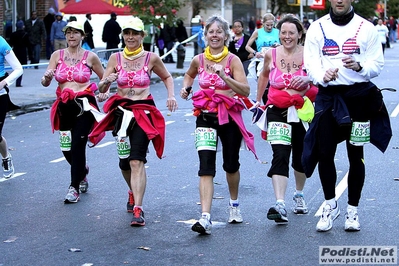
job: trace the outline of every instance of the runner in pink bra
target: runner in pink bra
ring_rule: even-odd
[[[96,122],[94,115],[99,114],[96,98],[94,93],[97,89],[97,85],[90,82],[90,77],[93,70],[101,80],[104,70],[98,57],[95,53],[81,49],[81,43],[85,35],[83,27],[75,21],[67,24],[63,29],[68,44],[68,48],[57,50],[51,56],[48,67],[41,80],[42,85],[46,87],[50,85],[53,78],[59,83],[56,92],[57,98],[51,109],[51,121],[53,130],[59,130],[60,134],[60,146],[63,153],[71,168],[71,182],[64,203],[76,203],[79,199],[79,192],[83,193],[87,192],[88,186],[87,175],[90,169],[86,165],[86,147],[89,134]],[[100,93],[97,98],[100,102],[108,98],[107,94]]]
[[[150,140],[152,140],[158,157],[162,158],[165,136],[165,122],[161,113],[156,107],[150,91],[150,78],[152,71],[162,79],[167,89],[168,98],[166,104],[169,111],[174,111],[178,108],[174,93],[174,86],[173,79],[158,55],[143,50],[143,39],[146,34],[143,23],[139,18],[134,17],[122,26],[124,42],[126,46],[122,52],[112,54],[109,59],[104,77],[99,84],[99,89],[103,92],[107,91],[112,82],[117,81],[117,93],[110,97],[103,107],[107,115],[103,120],[93,131],[89,138],[95,138],[107,130],[111,130],[116,140],[120,159],[119,164],[122,174],[129,188],[129,196],[127,204],[127,211],[134,213],[130,226],[145,226],[145,221],[142,204],[146,186],[146,172],[144,166],[147,161],[146,156]]]
[[[200,162],[198,174],[200,178],[199,185],[202,214],[200,219],[192,226],[192,230],[201,234],[211,234],[211,207],[214,188],[213,179],[216,174],[216,147],[219,140],[223,147],[223,168],[225,172],[230,194],[228,223],[242,223],[243,219],[240,211],[238,193],[240,178],[240,172],[239,153],[242,140],[244,140],[248,148],[255,154],[253,135],[246,130],[241,113],[244,107],[239,98],[249,95],[250,89],[241,60],[235,55],[229,52],[227,46],[231,39],[228,21],[219,16],[212,16],[207,21],[204,31],[204,35],[207,45],[204,52],[194,57],[184,77],[183,88],[180,92],[180,96],[185,100],[188,96],[187,88],[193,85],[195,77],[198,75],[199,90],[195,92],[193,96],[194,114],[197,118],[195,135],[196,139],[196,146]]]
[[[276,48],[271,49],[266,52],[263,69],[258,80],[257,101],[260,102],[267,85],[270,82],[266,112],[268,133],[267,139],[271,144],[273,152],[272,164],[267,175],[271,177],[275,195],[276,203],[268,210],[267,218],[273,220],[277,223],[287,223],[288,221],[285,198],[289,174],[289,162],[292,149],[292,166],[294,170],[295,184],[294,201],[293,212],[297,214],[304,214],[308,212],[304,197],[303,191],[306,179],[301,160],[303,148],[303,141],[309,121],[304,121],[299,117],[297,109],[301,109],[305,103],[305,96],[309,97],[308,104],[313,105],[309,100],[314,101],[317,93],[317,88],[311,84],[310,80],[303,68],[303,47],[304,29],[302,23],[295,17],[291,15],[285,15],[278,23],[276,28],[280,30],[279,37],[282,45]],[[273,134],[273,132],[290,132],[284,135]]]

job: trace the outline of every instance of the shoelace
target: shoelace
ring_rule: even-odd
[[[129,191],[128,195],[129,193],[129,203],[130,205],[134,205],[134,200],[133,193]]]
[[[143,211],[139,208],[134,208],[133,213],[134,211],[134,217],[136,218],[140,218],[141,216],[141,212]]]
[[[303,198],[301,197],[295,197],[295,201],[296,201],[298,207],[304,207],[303,200]]]

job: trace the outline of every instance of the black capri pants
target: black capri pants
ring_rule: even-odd
[[[229,122],[223,125],[219,125],[218,118],[216,113],[201,113],[197,118],[196,123],[196,127],[203,127],[216,129],[218,137],[217,143],[220,139],[222,145],[223,163],[223,169],[228,173],[234,173],[238,171],[240,167],[239,158],[239,151],[243,137],[237,124],[236,124],[229,115]],[[200,176],[209,175],[214,177],[216,173],[216,151],[204,150],[198,152],[199,160],[200,162],[198,174]]]

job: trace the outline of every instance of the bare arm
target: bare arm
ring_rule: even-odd
[[[255,57],[257,52],[256,50],[255,50],[251,47],[254,42],[255,42],[258,37],[258,32],[256,29],[252,34],[245,47],[245,48],[250,54],[254,54]]]
[[[231,62],[230,67],[232,76],[227,76],[222,68],[218,69],[218,66],[221,66],[215,64],[214,69],[215,73],[219,75],[225,82],[234,92],[244,96],[249,96],[250,91],[250,87],[247,80],[243,66],[240,60],[237,56],[236,56],[235,55]]]
[[[267,85],[269,81],[270,68],[271,60],[272,62],[271,50],[268,50],[265,55],[263,68],[259,76],[257,86],[257,92],[256,101],[261,103],[262,97],[266,89]]]
[[[175,98],[174,89],[174,85],[173,78],[158,55],[153,53],[151,56],[151,62],[153,66],[152,71],[161,78],[167,90],[168,95],[166,105],[169,111],[173,112],[174,111],[178,108],[177,102]]]
[[[47,68],[42,78],[41,79],[41,83],[44,87],[48,87],[51,83],[52,79],[53,79],[55,70],[57,65],[57,63],[60,57],[60,50],[56,50],[58,51],[53,52],[53,54],[51,55],[49,63]]]
[[[115,73],[115,68],[117,64],[116,55],[116,53],[115,53],[111,55],[108,61],[107,66],[103,75],[98,85],[99,91],[102,93],[104,93],[108,91],[111,84],[113,82],[118,78],[118,73]]]
[[[183,84],[183,88],[180,91],[180,95],[182,99],[187,99],[189,92],[187,92],[186,88],[191,87],[192,87],[195,77],[197,76],[199,64],[199,59],[198,55],[196,56],[195,56],[191,62],[189,67],[184,76]]]

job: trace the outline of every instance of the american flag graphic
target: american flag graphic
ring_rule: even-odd
[[[325,38],[324,41],[324,45],[322,49],[323,55],[331,56],[336,55],[340,52],[338,44],[333,40]]]
[[[356,37],[348,39],[343,45],[342,48],[342,52],[347,55],[356,53],[360,54],[360,50],[359,46],[358,46],[356,41]]]

